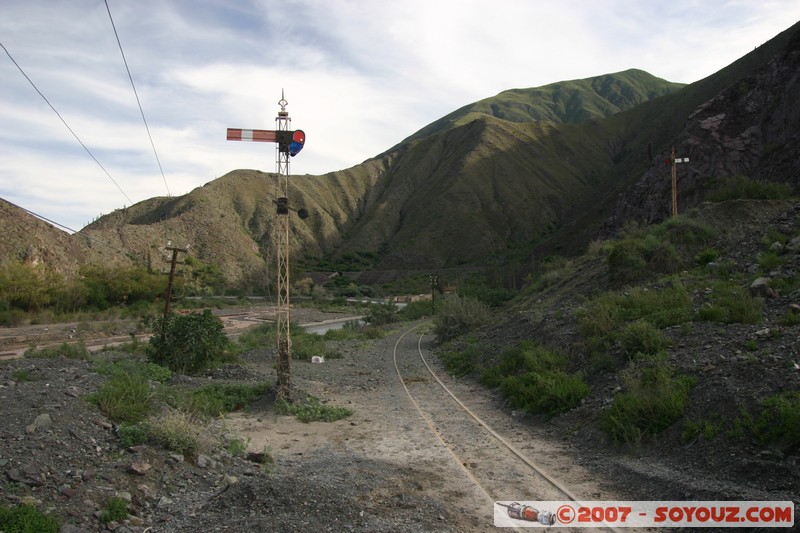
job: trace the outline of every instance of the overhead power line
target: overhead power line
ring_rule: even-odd
[[[118,33],[113,20],[107,0],[105,0],[105,3],[111,23],[123,60],[138,105],[153,151],[167,191],[168,196],[171,196],[169,188],[160,160],[158,156],[150,130],[134,83],[132,77],[121,43]]]
[[[24,221],[18,214],[8,209],[6,205],[7,204],[15,208],[54,226],[58,227],[64,230],[72,232],[72,236],[79,236],[83,238],[88,242],[105,246],[108,249],[116,253],[127,256],[134,262],[146,267],[148,266],[147,262],[141,259],[136,256],[132,256],[125,250],[105,241],[81,232],[57,222],[37,213],[16,204],[5,199],[0,200],[0,210],[14,217]]]
[[[13,63],[36,91],[44,100],[79,143],[94,161],[95,161],[128,201],[131,205],[133,202],[114,179],[72,129],[61,115],[39,89],[11,55],[4,45],[1,42],[0,45]]]
[[[78,231],[54,221],[48,218],[38,214],[5,199],[3,201],[20,210],[30,215],[62,229],[74,233],[78,233]],[[5,211],[12,215],[16,215],[12,212]],[[0,203],[0,207],[4,204]]]

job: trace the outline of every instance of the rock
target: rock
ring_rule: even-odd
[[[774,457],[778,459],[782,459],[784,458],[784,454],[779,450],[766,449],[759,452],[759,455],[763,457]]]
[[[173,504],[172,500],[165,496],[162,496],[158,501],[156,505],[159,509],[163,509],[168,507]]]
[[[264,452],[248,452],[246,456],[247,460],[259,464],[264,464],[268,459],[268,455]]]
[[[144,476],[150,470],[151,466],[148,462],[135,461],[128,466],[127,471],[129,473],[136,475]]]
[[[72,386],[68,386],[65,392],[66,396],[67,395],[74,398],[79,398],[83,396],[84,394],[83,390],[78,387]]]
[[[149,486],[145,484],[141,484],[137,486],[137,490],[141,493],[142,493],[145,498],[149,498],[154,496],[154,494],[151,490]]]
[[[44,475],[40,466],[36,464],[29,464],[21,467],[13,468],[8,471],[7,475],[10,480],[30,486],[42,486],[44,483]]]
[[[773,298],[778,296],[776,292],[769,286],[770,279],[762,276],[753,281],[750,286],[749,290],[752,296],[760,297]]]
[[[49,414],[44,413],[37,416],[33,423],[26,428],[26,432],[30,434],[36,432],[40,429],[48,428],[52,426],[52,420]]]
[[[226,488],[238,484],[239,480],[236,476],[230,475],[225,475],[224,478],[223,483],[223,487]]]
[[[60,533],[90,533],[90,531],[82,528],[76,525],[70,524],[64,524],[60,529]]]
[[[60,489],[60,494],[68,498],[72,498],[76,496],[79,492],[78,489],[69,486],[65,486]]]
[[[793,238],[786,246],[786,248],[792,251],[800,251],[800,236]]]
[[[777,241],[772,243],[772,244],[769,248],[770,251],[780,254],[783,253],[784,249],[784,245]]]
[[[196,463],[198,467],[202,468],[206,468],[215,466],[215,461],[209,457],[203,454],[199,454],[197,458],[197,462]]]

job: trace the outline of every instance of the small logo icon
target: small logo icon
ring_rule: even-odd
[[[568,524],[574,521],[576,514],[574,508],[570,505],[561,505],[556,512],[556,516],[559,522],[563,524]]]

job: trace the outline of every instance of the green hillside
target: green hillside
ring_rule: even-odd
[[[684,84],[668,82],[636,68],[631,70],[584,79],[559,82],[535,88],[505,90],[497,95],[465,106],[426,126],[402,142],[406,142],[426,137],[488,115],[507,121],[522,123],[545,121],[555,123],[576,123],[594,119],[602,119],[652,99],[679,90]]]
[[[795,26],[721,71],[685,87],[635,69],[585,79],[560,82],[536,88],[513,89],[463,107],[425,127],[391,149],[349,169],[318,176],[292,176],[290,192],[291,208],[306,208],[310,216],[304,221],[292,214],[293,263],[312,269],[321,265],[335,265],[345,254],[369,257],[360,269],[421,269],[499,264],[529,264],[532,257],[579,254],[599,235],[610,234],[631,218],[657,221],[666,216],[664,160],[673,145],[693,151],[693,164],[687,167],[690,188],[682,190],[684,205],[696,205],[716,180],[738,171],[776,181],[791,181],[795,151],[780,149],[798,145],[795,132],[797,91],[791,74],[796,71],[799,28]],[[179,197],[151,199],[113,212],[83,229],[74,237],[87,249],[84,262],[144,263],[153,268],[160,267],[163,248],[168,241],[190,246],[200,260],[219,266],[231,284],[262,284],[273,252],[271,231],[274,215],[274,175],[252,170],[237,170]],[[728,129],[710,132],[707,119]],[[716,143],[707,151],[702,143]]]

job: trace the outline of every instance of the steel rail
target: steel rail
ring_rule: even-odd
[[[499,443],[550,484],[554,488],[566,496],[570,500],[580,504],[581,500],[559,481],[545,471],[526,456],[464,404],[440,379],[425,359],[421,344],[425,334],[420,334],[417,344],[417,350],[420,358],[427,370],[439,385],[463,411],[467,413],[476,423],[484,429]],[[493,504],[496,500],[466,466],[463,460],[447,442],[444,437],[425,413],[414,398],[401,373],[397,358],[398,347],[405,336],[427,323],[423,323],[412,327],[401,334],[395,343],[393,353],[393,360],[397,375],[412,404],[437,438],[468,476]],[[619,533],[619,529],[606,525],[603,529]]]

